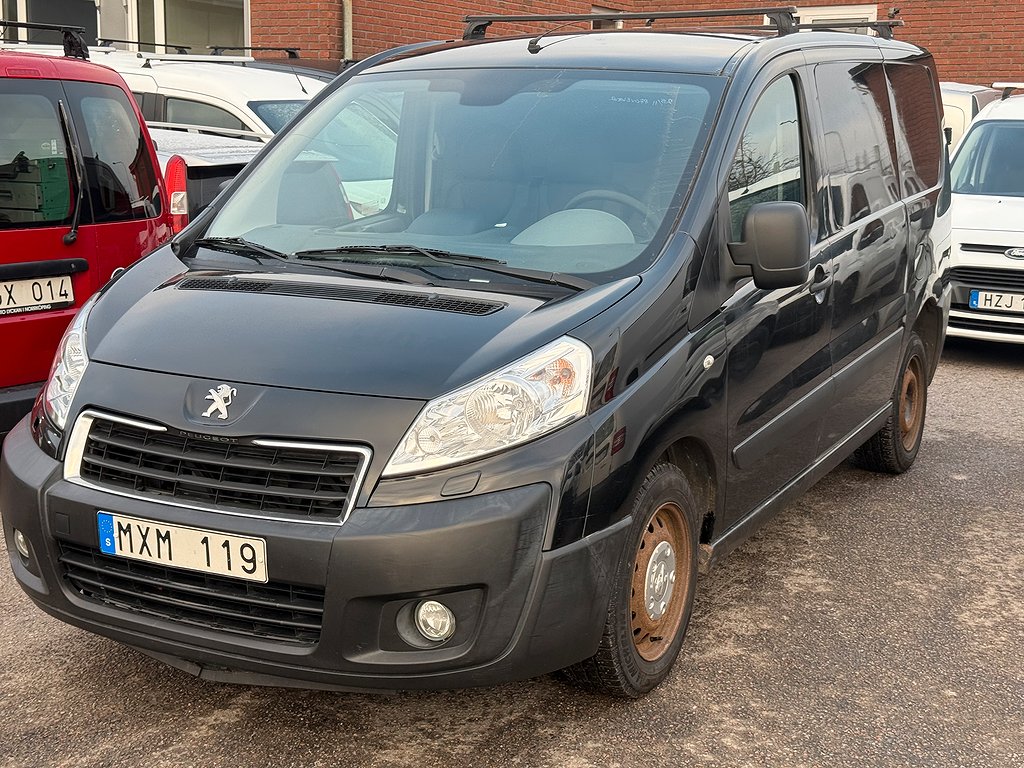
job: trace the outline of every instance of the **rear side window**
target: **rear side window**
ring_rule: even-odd
[[[801,124],[794,79],[787,76],[772,83],[761,96],[746,126],[729,175],[729,199],[732,240],[739,241],[742,236],[742,222],[748,210],[757,203],[776,201],[791,201],[805,204],[803,169],[801,146]]]
[[[66,141],[58,110],[58,102],[61,95],[59,85],[47,81],[3,79],[0,83],[0,228],[55,225],[69,221],[72,204],[70,168]]]
[[[818,65],[814,70],[825,141],[825,160],[830,176],[829,192],[836,226],[843,227],[866,218],[901,199],[900,188],[895,165],[895,139],[886,78],[882,63],[842,62]]]
[[[84,161],[94,221],[98,223],[149,218],[159,215],[161,207],[157,177],[140,125],[127,95],[119,88],[100,84],[68,81],[65,85],[76,123]]]
[[[896,111],[896,135],[905,192],[909,195],[938,185],[942,166],[943,146],[939,116],[934,95],[934,87],[929,70],[921,65],[885,65],[893,92]]]
[[[224,109],[208,104],[192,100],[176,98],[168,98],[166,102],[166,122],[196,126],[220,128],[236,130],[246,130],[250,129],[242,121]]]

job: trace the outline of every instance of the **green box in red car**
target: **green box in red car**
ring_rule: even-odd
[[[108,68],[74,57],[60,58],[0,50],[0,438],[29,410],[48,372],[59,340],[78,307],[107,282],[117,268],[127,266],[170,237],[169,212],[153,146],[136,105],[120,76]]]

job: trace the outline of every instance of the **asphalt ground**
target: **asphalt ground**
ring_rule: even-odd
[[[201,682],[115,643],[60,623],[35,608],[16,585],[3,557],[0,569],[0,766],[474,766],[825,766],[1024,766],[1024,487],[1024,347],[949,341],[931,390],[924,446],[912,471],[900,477],[877,476],[845,464],[796,501],[702,581],[686,645],[668,682],[640,702],[623,702],[581,692],[553,677],[488,689],[435,693],[367,695],[240,687]]]

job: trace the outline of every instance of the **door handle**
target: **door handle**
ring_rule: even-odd
[[[810,293],[817,293],[825,290],[831,286],[834,281],[834,277],[830,268],[824,266],[820,264],[814,267],[812,281],[809,287]]]

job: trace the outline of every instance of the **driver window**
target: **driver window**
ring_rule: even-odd
[[[747,212],[754,204],[773,201],[791,201],[806,204],[801,142],[801,123],[796,93],[796,84],[793,76],[785,76],[772,83],[761,96],[746,126],[729,174],[728,189],[732,240],[739,241],[742,236],[742,222]]]

